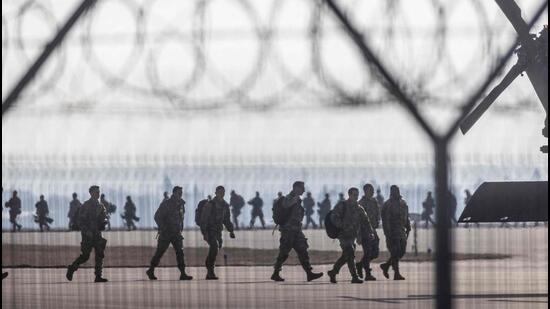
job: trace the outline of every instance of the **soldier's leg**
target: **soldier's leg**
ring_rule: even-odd
[[[161,258],[169,246],[170,245],[170,241],[161,235],[158,239],[157,243],[157,247],[153,256],[150,263],[150,267],[154,269],[154,268],[158,266]]]
[[[342,253],[338,259],[334,264],[332,269],[332,273],[338,274],[342,266],[343,266],[348,263],[349,257],[349,252],[347,244],[348,240],[340,240],[340,246],[342,250]]]
[[[249,228],[252,228],[254,225],[256,217],[256,215],[252,215],[251,218],[249,226]]]
[[[205,264],[208,270],[213,269],[215,266],[216,259],[219,248],[219,244],[217,240],[216,233],[212,231],[207,231],[208,235],[208,240],[207,242],[209,246],[209,249],[207,257],[205,261]]]
[[[81,242],[81,253],[79,257],[71,264],[70,268],[76,271],[80,265],[84,263],[89,259],[91,251],[93,248],[93,240],[90,239],[84,236]]]
[[[263,212],[259,214],[259,216],[262,227],[263,228],[265,228],[265,224]]]
[[[300,233],[296,233],[295,237],[294,237],[292,246],[293,248],[296,252],[301,265],[306,272],[310,272],[312,268],[310,262],[308,251],[309,245],[308,247],[307,239],[304,234],[301,232]]]
[[[232,217],[233,217],[233,221],[235,226],[236,231],[237,230],[239,229],[237,215],[233,214]]]
[[[175,235],[177,236],[173,238],[171,242],[176,254],[176,260],[178,268],[180,271],[180,280],[190,280],[194,278],[192,277],[187,275],[185,271],[185,264],[183,246],[183,237],[180,235]]]
[[[286,231],[282,231],[280,239],[279,252],[275,262],[274,267],[275,271],[280,271],[282,268],[283,263],[286,261],[293,246],[293,238],[294,238],[291,232]]]
[[[106,249],[107,240],[104,238],[100,237],[99,239],[95,241],[94,245],[95,255],[95,273],[96,279],[101,278],[102,274],[103,262],[105,249]]]

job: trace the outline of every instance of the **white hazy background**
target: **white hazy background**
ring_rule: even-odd
[[[126,195],[132,195],[142,218],[137,227],[153,227],[152,215],[166,190],[176,184],[184,186],[188,214],[192,214],[196,204],[220,183],[250,199],[256,190],[262,193],[266,218],[271,218],[271,201],[279,190],[286,193],[295,179],[303,179],[317,200],[328,191],[334,203],[338,193],[371,181],[387,196],[389,185],[399,184],[413,212],[420,212],[425,192],[433,189],[433,157],[430,143],[411,117],[383,89],[365,67],[356,50],[328,11],[316,12],[316,2],[303,0],[218,1],[162,1],[103,1],[74,28],[63,45],[24,94],[12,112],[2,119],[2,169],[3,201],[8,200],[11,190],[19,190],[23,203],[22,225],[35,228],[31,217],[39,194],[45,194],[56,227],[65,227],[70,195],[76,191],[84,201],[90,184],[99,184],[118,209],[112,221],[113,226],[122,226],[120,215]],[[493,1],[462,1],[443,4],[440,11],[427,1],[365,1],[341,1],[380,57],[416,97],[422,113],[438,128],[446,128],[459,111],[460,103],[479,85],[497,59],[516,39],[515,32]],[[452,185],[462,210],[463,189],[473,190],[484,181],[548,179],[548,157],[537,150],[547,141],[541,134],[545,115],[526,77],[518,77],[467,136],[457,135],[452,147]],[[2,97],[7,94],[56,29],[78,1],[35,1],[25,7],[20,0],[2,2]],[[538,5],[538,1],[517,1],[527,21]],[[547,11],[531,32],[537,32],[547,20]],[[2,226],[8,228],[8,214],[4,208]],[[249,213],[245,207],[240,222],[248,222]],[[187,227],[194,226],[192,215],[186,216]],[[346,104],[345,97],[362,104]]]

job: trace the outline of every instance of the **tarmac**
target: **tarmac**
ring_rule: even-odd
[[[148,281],[144,273],[145,268],[106,268],[103,275],[111,281],[104,284],[93,283],[93,268],[80,269],[71,283],[65,280],[65,269],[8,269],[9,277],[2,282],[2,308],[244,308],[317,308],[433,308],[435,304],[435,275],[433,262],[402,263],[401,270],[407,281],[396,281],[384,279],[376,264],[374,274],[379,280],[358,285],[349,284],[350,277],[346,267],[340,272],[338,284],[331,284],[326,276],[314,282],[306,282],[303,270],[298,266],[286,266],[281,274],[287,280],[283,283],[276,283],[269,280],[272,268],[268,266],[244,267],[217,267],[218,281],[204,281],[205,269],[201,267],[190,267],[187,272],[196,279],[189,282],[179,282],[176,268],[157,268],[158,281]],[[498,252],[504,254],[513,254],[512,258],[492,260],[467,260],[454,262],[453,297],[455,308],[548,308],[548,230],[544,227],[526,229],[458,229],[455,233],[457,248],[474,252]],[[11,235],[4,232],[3,240],[30,239],[34,241],[34,237],[53,237],[59,245],[64,237],[72,237],[72,233],[44,233],[40,236]],[[112,232],[106,233],[113,242],[120,241],[119,245],[132,243],[131,238],[121,241],[123,233]],[[322,241],[317,234],[323,231],[311,231],[312,247]],[[260,231],[249,243],[259,242],[261,237],[271,237],[267,231]],[[315,270],[325,272],[330,269],[331,265],[314,265]],[[264,248],[273,241],[269,238],[263,240]],[[428,246],[427,240],[418,247]],[[232,244],[239,247],[243,243]]]

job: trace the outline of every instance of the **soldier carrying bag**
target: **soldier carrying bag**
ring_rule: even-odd
[[[334,239],[338,238],[343,229],[339,228],[332,222],[331,217],[333,210],[330,210],[327,214],[324,219],[324,224],[325,230],[329,238]],[[343,217],[345,217],[347,206],[344,206]]]
[[[273,216],[273,220],[276,225],[283,225],[288,222],[289,219],[292,212],[292,210],[295,206],[294,204],[292,207],[286,208],[283,205],[283,204],[285,197],[280,197],[282,198],[277,199],[274,204],[272,210]]]

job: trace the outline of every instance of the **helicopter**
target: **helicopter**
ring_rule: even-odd
[[[526,73],[546,114],[545,124],[541,134],[548,139],[548,25],[543,26],[542,30],[538,34],[530,34],[528,25],[521,16],[521,9],[514,0],[495,0],[496,3],[517,32],[519,47],[515,50],[518,60],[506,74],[500,83],[493,88],[489,93],[461,122],[460,129],[464,135],[468,132],[503,92],[517,77]],[[548,222],[548,181],[513,181],[511,182],[484,182],[475,192],[467,204],[458,221],[462,223],[477,222]],[[541,152],[548,154],[548,144],[540,148]]]
[[[506,74],[500,83],[493,88],[489,93],[462,121],[460,125],[460,129],[465,135],[504,91],[517,77],[526,73],[534,89],[536,94],[542,105],[546,114],[545,126],[542,131],[543,136],[548,138],[548,25],[543,26],[543,29],[536,35],[529,32],[528,26],[521,16],[521,10],[514,0],[494,0],[512,25],[518,35],[519,46],[515,51],[518,59],[516,63]],[[539,149],[544,153],[548,153],[548,144]]]

